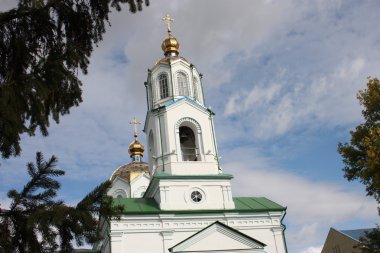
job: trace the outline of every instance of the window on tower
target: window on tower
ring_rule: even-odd
[[[160,74],[159,79],[160,94],[160,98],[163,99],[169,96],[168,81],[167,75],[165,74]]]
[[[196,147],[195,136],[191,128],[190,128],[186,126],[181,126],[183,127],[179,127],[179,135],[181,148],[182,156],[182,160],[185,161],[198,161],[198,150]]]
[[[186,74],[179,72],[177,75],[177,79],[179,95],[182,96],[187,96],[189,95],[188,86],[188,82]]]

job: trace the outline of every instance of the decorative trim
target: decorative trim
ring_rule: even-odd
[[[130,197],[128,193],[128,192],[123,189],[122,189],[118,188],[120,189],[115,189],[112,193],[112,197],[115,198],[116,198],[120,195],[121,197],[126,198]]]
[[[185,202],[191,203],[195,205],[204,204],[207,200],[207,196],[204,190],[198,187],[193,187],[184,192],[185,196]],[[199,202],[195,202],[191,197],[192,192],[195,192],[193,191],[198,191],[202,196],[200,201]]]
[[[184,117],[180,119],[177,122],[175,128],[176,126],[176,132],[179,131],[179,128],[181,124],[185,122],[189,122],[193,124],[196,128],[198,133],[201,133],[201,129],[200,125],[195,119],[188,117]]]

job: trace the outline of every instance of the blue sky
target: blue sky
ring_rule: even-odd
[[[59,126],[53,123],[48,137],[22,137],[23,154],[19,157],[1,161],[0,174],[0,198],[3,205],[7,205],[6,192],[13,187],[20,188],[27,179],[25,164],[34,160],[36,151],[43,151],[46,158],[53,154],[59,158],[59,167],[68,173],[64,176],[61,194],[68,203],[75,203],[98,183],[109,177],[118,166],[129,162],[127,148],[133,137],[132,128],[128,123],[134,115],[141,120],[145,119],[146,106],[144,82],[149,68],[162,57],[161,44],[166,35],[161,18],[168,13],[175,18],[173,32],[181,44],[180,54],[194,64],[204,76],[203,82],[207,104],[216,112],[215,121],[217,138],[224,172],[234,174],[233,191],[234,196],[265,196],[288,207],[285,223],[287,227],[286,234],[289,252],[302,253],[319,253],[330,227],[345,229],[370,227],[379,221],[376,210],[376,203],[365,195],[364,187],[358,183],[347,182],[343,177],[341,157],[336,153],[337,143],[349,141],[349,131],[361,121],[360,106],[356,99],[357,90],[364,88],[368,76],[379,76],[380,56],[380,33],[377,28],[379,1],[294,1],[290,0],[274,1],[197,1],[183,0],[163,1],[151,0],[151,6],[140,13],[132,15],[125,11],[111,15],[111,24],[103,40],[93,52],[88,76],[83,76],[84,102],[69,115],[63,117]],[[4,10],[16,1],[6,0],[0,6]],[[145,136],[141,132],[140,139],[145,143]]]

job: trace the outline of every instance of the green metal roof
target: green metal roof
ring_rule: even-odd
[[[192,213],[216,213],[239,212],[261,212],[278,211],[282,211],[286,210],[286,208],[264,197],[237,197],[233,199],[235,205],[235,209],[211,210],[161,210],[156,202],[153,198],[116,198],[112,201],[114,206],[119,205],[123,206],[124,210],[123,214],[127,215],[144,214],[174,214],[179,213],[183,214]]]

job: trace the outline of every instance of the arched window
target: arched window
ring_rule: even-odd
[[[165,98],[169,96],[168,81],[167,75],[165,74],[160,74],[159,77],[160,96],[161,99]]]
[[[195,137],[194,133],[191,128],[190,128],[186,126],[183,126],[179,127],[179,132],[180,144],[182,155],[182,160],[185,161],[197,161],[198,159],[198,151],[196,147]]]
[[[194,98],[199,101],[198,85],[198,81],[197,78],[194,77],[193,82],[193,88]]]
[[[182,96],[187,96],[189,95],[188,88],[188,82],[187,77],[184,73],[180,72],[177,75],[177,79],[179,95]]]
[[[124,198],[128,197],[128,194],[124,191],[126,190],[120,189],[116,189],[113,193],[113,195],[112,193],[113,198]]]

